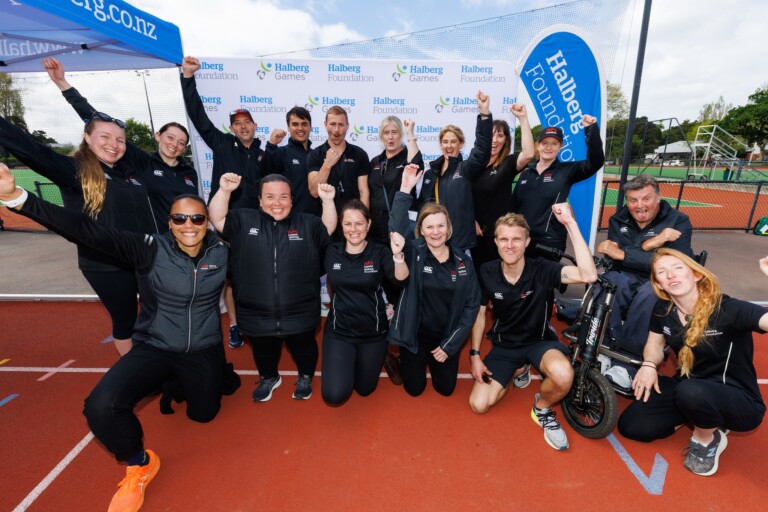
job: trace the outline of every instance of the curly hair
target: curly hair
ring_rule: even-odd
[[[674,305],[670,297],[660,286],[653,270],[656,263],[662,256],[671,256],[678,259],[692,271],[694,277],[698,278],[696,285],[698,296],[691,318],[685,331],[684,344],[678,354],[678,359],[681,375],[689,377],[694,364],[694,357],[693,350],[698,344],[707,342],[705,332],[710,318],[719,308],[722,298],[722,293],[717,277],[711,272],[688,256],[676,250],[668,248],[661,248],[656,251],[651,264],[651,283],[655,293],[660,298],[670,302],[668,314]]]

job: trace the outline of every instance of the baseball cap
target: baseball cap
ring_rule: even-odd
[[[253,122],[253,118],[251,114],[247,109],[244,109],[240,108],[242,109],[237,109],[232,111],[229,113],[230,123],[231,125],[236,117],[236,116],[241,114],[245,115]]]
[[[563,139],[563,134],[562,130],[558,127],[547,127],[541,131],[538,137],[538,142],[540,142],[546,138],[551,137],[557,139],[562,145]]]

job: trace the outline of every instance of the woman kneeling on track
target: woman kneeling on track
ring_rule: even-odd
[[[727,435],[729,430],[742,432],[754,429],[760,425],[766,409],[757,385],[756,372],[752,361],[754,352],[752,333],[768,330],[768,315],[765,308],[722,294],[717,278],[709,271],[689,257],[674,249],[660,248],[654,257],[651,270],[651,283],[659,299],[652,316],[648,340],[644,349],[643,362],[632,384],[637,401],[631,404],[620,417],[618,427],[621,434],[630,439],[647,442],[670,436],[683,424],[693,424],[693,434],[685,453],[684,466],[696,475],[709,476],[717,472],[719,456],[728,444]],[[665,342],[677,353],[679,369],[674,377],[658,376],[657,368],[662,362]],[[759,260],[761,269],[768,276],[768,257]]]
[[[426,388],[426,369],[429,368],[434,389],[443,396],[450,396],[456,387],[460,351],[473,325],[480,307],[480,291],[473,265],[463,252],[449,243],[452,232],[451,221],[445,206],[428,202],[420,211],[415,228],[416,242],[406,242],[405,256],[410,272],[409,281],[399,300],[391,324],[388,339],[390,343],[401,346],[401,370],[404,388],[412,396],[419,396]],[[390,217],[390,229],[404,236],[409,227],[408,208],[411,203],[411,191],[422,174],[416,165],[407,165],[403,174],[401,189],[395,196]]]
[[[347,202],[341,209],[341,225],[345,241],[335,243],[327,249],[324,261],[329,291],[332,297],[331,305],[324,329],[322,348],[322,375],[321,379],[323,399],[330,405],[340,405],[349,398],[353,390],[362,396],[368,396],[376,389],[387,349],[387,332],[389,328],[382,285],[385,279],[397,286],[403,286],[409,275],[403,252],[405,241],[403,236],[394,232],[390,234],[390,248],[366,239],[371,223],[369,211],[361,201],[353,199]]]
[[[127,464],[126,477],[121,481],[109,507],[110,512],[140,510],[146,487],[158,472],[161,462],[154,452],[144,449],[142,428],[133,410],[136,404],[161,386],[171,376],[180,381],[188,403],[187,416],[194,421],[209,422],[216,416],[220,408],[222,393],[231,394],[239,384],[239,380],[225,391],[222,385],[226,366],[218,305],[227,270],[228,250],[208,228],[208,217],[205,203],[198,196],[181,196],[171,205],[169,223],[170,232],[163,235],[146,235],[104,227],[84,214],[49,204],[15,186],[15,180],[5,165],[0,164],[0,200],[9,208],[36,221],[70,240],[122,260],[136,271],[142,306],[133,331],[133,348],[110,368],[85,401],[84,413],[93,434],[117,459]]]

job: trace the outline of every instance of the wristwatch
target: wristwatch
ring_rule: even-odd
[[[480,356],[480,351],[475,349],[470,349],[469,352],[470,357],[475,356]]]

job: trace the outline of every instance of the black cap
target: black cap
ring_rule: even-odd
[[[562,145],[563,141],[563,134],[562,130],[558,127],[547,127],[541,131],[538,137],[538,142],[540,142],[544,139],[550,137],[557,139]]]
[[[230,112],[229,116],[230,120],[230,125],[232,124],[237,115],[243,114],[248,116],[248,118],[253,122],[254,120],[249,110],[240,108],[242,109],[237,109]]]

